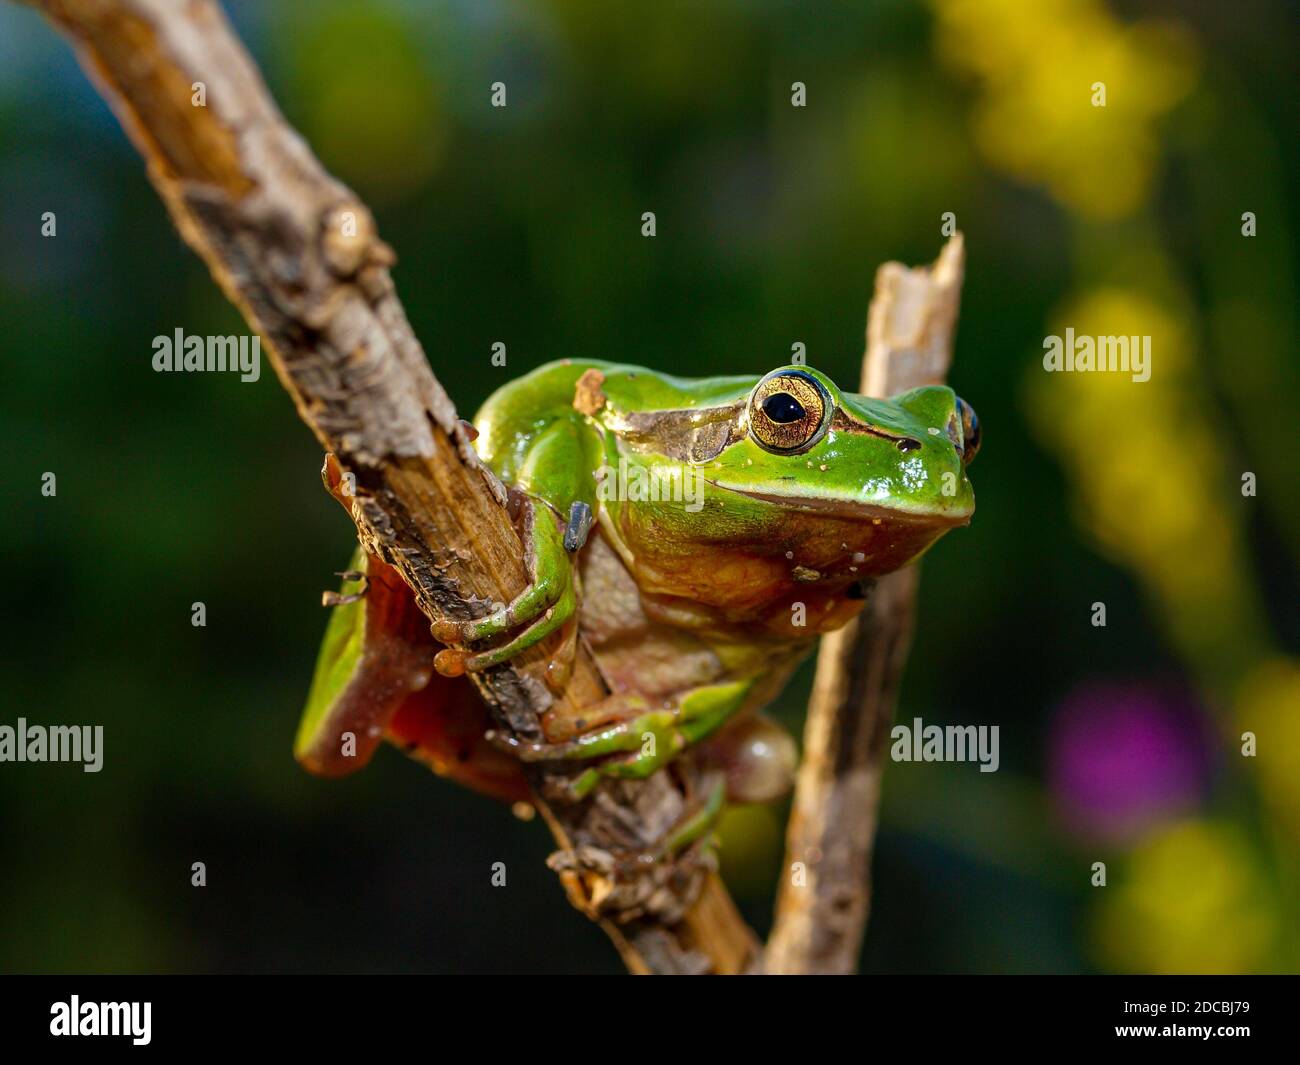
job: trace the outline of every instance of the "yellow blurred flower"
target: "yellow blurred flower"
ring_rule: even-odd
[[[1240,732],[1254,734],[1256,749],[1255,759],[1261,790],[1266,800],[1282,820],[1289,835],[1294,839],[1300,836],[1300,663],[1276,658],[1265,663],[1249,675],[1241,687],[1234,709],[1234,717]]]
[[[1158,833],[1134,850],[1121,881],[1095,890],[1099,896],[1094,926],[1101,962],[1112,969],[1160,974],[1189,973],[1235,973],[1268,970],[1278,928],[1267,886],[1253,861],[1250,847],[1235,824],[1188,820]]]
[[[1138,382],[1125,372],[1047,372],[1037,363],[1030,370],[1027,409],[1038,435],[1058,454],[1075,487],[1080,523],[1096,537],[1109,555],[1135,571],[1190,668],[1225,694],[1268,648],[1233,501],[1238,488],[1223,455],[1219,420],[1196,385],[1191,361],[1192,339],[1179,320],[1154,298],[1134,289],[1099,288],[1061,309],[1049,327],[1060,337],[1071,327],[1077,336],[1151,337],[1150,380]]]
[[[977,77],[984,90],[975,119],[976,140],[995,164],[1026,181],[1046,185],[1056,199],[1082,214],[1100,219],[1121,216],[1133,211],[1144,199],[1158,159],[1157,121],[1190,92],[1196,76],[1197,56],[1188,34],[1177,24],[1150,20],[1124,26],[1098,0],[931,0],[937,14],[940,52],[950,67]],[[1097,106],[1099,85],[1104,87],[1104,106]]]

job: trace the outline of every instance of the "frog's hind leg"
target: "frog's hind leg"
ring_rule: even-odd
[[[749,676],[740,680],[689,689],[673,697],[665,708],[648,709],[648,701],[640,695],[616,695],[591,708],[594,716],[618,716],[624,719],[561,743],[526,743],[513,738],[494,734],[493,740],[525,762],[603,759],[580,774],[569,787],[576,799],[589,794],[603,778],[640,779],[652,774],[690,746],[712,734],[744,706],[757,678]],[[618,701],[617,713],[610,713],[610,700]]]
[[[410,591],[394,568],[357,548],[340,590],[323,599],[332,609],[294,746],[295,756],[310,772],[331,777],[352,773],[367,763],[404,698],[428,685],[435,644]]]
[[[426,687],[405,697],[388,723],[385,738],[440,775],[487,795],[510,802],[528,801],[530,793],[522,765],[486,741],[485,735],[491,724],[489,712],[468,678],[445,678],[434,674]]]

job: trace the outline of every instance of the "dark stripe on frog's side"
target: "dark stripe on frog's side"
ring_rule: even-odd
[[[621,413],[608,418],[608,424],[633,451],[657,454],[682,463],[702,463],[711,460],[732,444],[744,438],[745,434],[740,417],[745,408],[745,401],[726,406],[713,408]]]

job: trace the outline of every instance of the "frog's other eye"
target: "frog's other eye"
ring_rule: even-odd
[[[959,397],[956,401],[956,416],[960,421],[962,443],[960,447],[963,464],[968,464],[973,460],[979,449],[981,441],[981,432],[979,420],[972,407]]]
[[[778,454],[793,454],[807,450],[821,438],[829,424],[832,402],[823,385],[811,375],[797,370],[781,370],[768,375],[760,381],[751,398],[749,410],[749,429],[754,440],[766,450]]]

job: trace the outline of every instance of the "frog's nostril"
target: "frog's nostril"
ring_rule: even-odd
[[[921,443],[915,439],[909,438],[902,438],[898,440],[896,445],[901,452],[907,452],[921,448]]]

